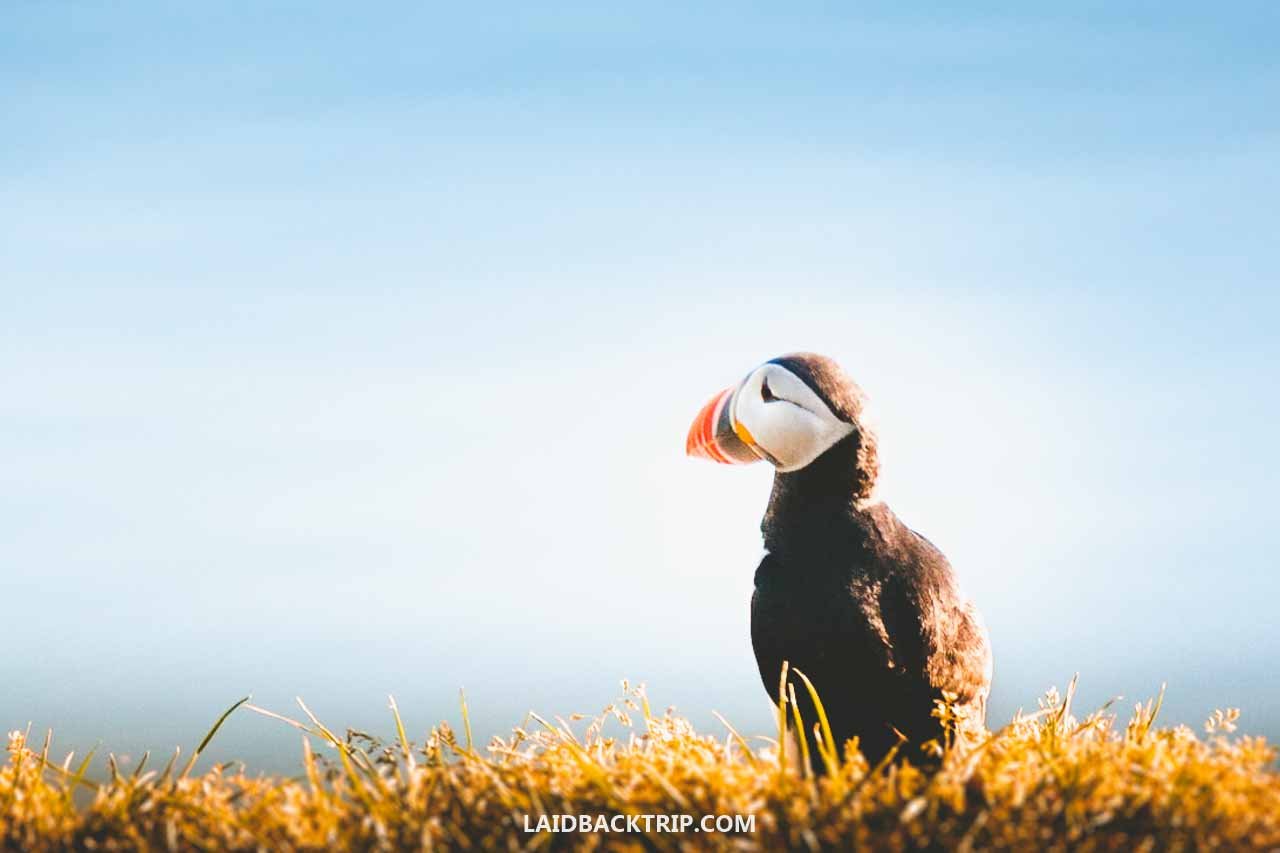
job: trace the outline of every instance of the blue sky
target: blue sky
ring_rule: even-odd
[[[947,553],[990,624],[997,657],[992,723],[1079,671],[1085,703],[1146,697],[1168,680],[1170,715],[1195,725],[1218,705],[1241,705],[1245,729],[1280,736],[1280,701],[1267,681],[1276,652],[1276,318],[1280,220],[1280,63],[1273,49],[1280,15],[1271,4],[1087,4],[1065,12],[1008,4],[785,8],[561,5],[460,10],[417,4],[114,5],[18,3],[7,6],[0,42],[0,544],[10,630],[0,724],[53,726],[65,745],[135,750],[193,741],[219,709],[245,693],[280,709],[299,693],[335,724],[382,726],[389,691],[419,729],[450,713],[461,685],[487,730],[514,724],[529,707],[556,713],[603,706],[626,675],[709,726],[713,707],[751,729],[769,725],[747,638],[747,606],[769,471],[719,469],[682,458],[684,429],[706,397],[759,362],[793,348],[835,355],[871,396],[881,423],[888,502]],[[221,753],[287,768],[297,752],[291,732],[238,717],[216,744]]]

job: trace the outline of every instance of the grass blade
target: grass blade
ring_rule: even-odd
[[[812,773],[808,741],[805,731],[801,713],[796,698],[793,682],[787,684],[788,693],[801,752],[802,771],[806,778],[810,778]]]
[[[467,753],[474,755],[472,730],[469,713],[464,690],[460,688],[459,692],[461,708],[466,744]]]
[[[186,777],[194,767],[201,753],[211,741],[228,717],[236,710],[250,700],[251,696],[245,696],[227,709],[215,722],[192,754],[179,777],[181,779]]]
[[[834,773],[838,767],[841,759],[836,745],[831,727],[823,704],[816,689],[808,677],[796,668],[795,673],[804,683],[817,712],[822,736],[820,754],[829,773]]]
[[[781,668],[778,691],[777,708],[778,740],[778,759],[780,775],[785,773],[786,765],[786,740],[787,722],[786,709],[787,699],[786,686],[789,667],[789,661],[784,661]]]
[[[409,771],[415,770],[416,764],[401,716],[394,696],[389,696],[389,702],[395,721],[399,741],[405,756]]]
[[[754,767],[758,765],[758,760],[747,742],[739,732],[720,714],[713,710],[712,713],[726,728],[734,739],[742,749],[749,763]]]

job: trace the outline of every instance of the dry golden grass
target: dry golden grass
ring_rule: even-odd
[[[973,743],[933,745],[939,768],[925,772],[908,756],[872,769],[855,752],[840,761],[824,746],[832,771],[816,779],[797,769],[775,738],[756,749],[726,724],[724,735],[701,734],[674,714],[651,715],[642,690],[630,690],[598,718],[548,721],[531,714],[523,727],[481,749],[472,744],[463,704],[463,736],[442,724],[417,748],[409,743],[392,703],[399,739],[387,747],[351,732],[341,739],[304,709],[305,721],[280,719],[304,731],[304,779],[262,778],[223,766],[195,777],[176,760],[161,769],[120,773],[111,760],[100,782],[86,779],[87,761],[54,763],[46,740],[35,744],[20,732],[10,734],[8,762],[0,772],[0,844],[7,849],[255,849],[288,850],[429,848],[490,849],[612,848],[641,849],[1074,849],[1091,850],[1268,849],[1280,847],[1280,779],[1273,767],[1274,751],[1259,738],[1233,737],[1235,712],[1214,712],[1202,738],[1185,727],[1156,728],[1159,701],[1140,706],[1123,727],[1104,709],[1077,720],[1071,713],[1071,689],[1062,698],[1051,692],[1038,710]],[[755,815],[754,831],[746,833],[525,833],[525,818],[556,815]],[[778,718],[794,727],[793,709],[784,703]],[[311,752],[312,739],[335,758],[326,760]]]

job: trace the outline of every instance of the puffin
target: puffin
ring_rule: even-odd
[[[762,683],[776,701],[784,664],[806,675],[818,693],[838,749],[853,740],[872,766],[892,755],[907,755],[908,744],[944,743],[947,737],[970,737],[983,730],[992,676],[992,658],[987,630],[975,606],[963,596],[949,561],[930,541],[906,525],[875,493],[880,464],[876,434],[868,422],[865,394],[832,359],[812,353],[793,353],[764,362],[741,381],[715,395],[699,412],[687,434],[686,454],[724,464],[770,463],[776,471],[761,528],[766,551],[754,574],[750,635]],[[791,683],[807,729],[819,719],[805,684],[797,679]],[[813,770],[823,772],[817,733],[806,731]],[[949,715],[937,712],[942,699],[951,707]]]

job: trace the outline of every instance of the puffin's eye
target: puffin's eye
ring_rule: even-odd
[[[767,378],[763,380],[761,388],[761,396],[764,403],[777,402],[780,398],[774,395],[768,384]]]

